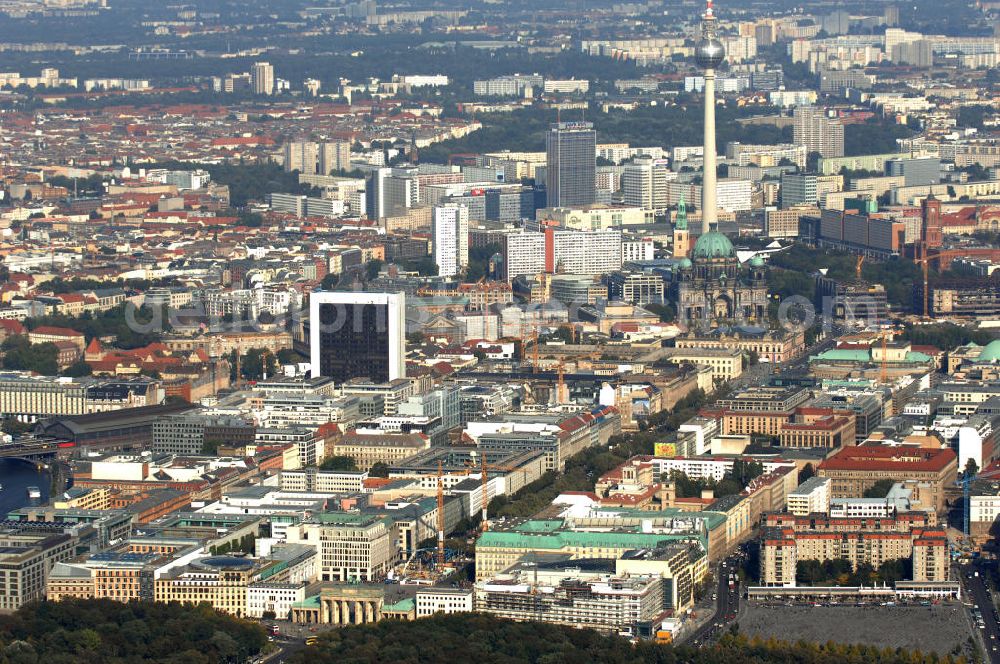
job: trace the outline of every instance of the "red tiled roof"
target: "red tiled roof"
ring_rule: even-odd
[[[877,445],[865,445],[854,447],[845,447],[821,463],[819,468],[825,470],[860,470],[929,472],[940,471],[950,464],[955,463],[957,457],[954,451],[950,449],[903,448]]]
[[[31,331],[32,334],[54,336],[82,337],[86,336],[83,333],[69,328],[50,326],[40,326]]]
[[[5,330],[7,334],[24,334],[25,330],[24,326],[20,321],[9,319],[0,319],[0,329]]]

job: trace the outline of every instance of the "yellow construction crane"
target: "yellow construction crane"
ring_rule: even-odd
[[[564,403],[563,395],[567,392],[565,380],[565,370],[564,361],[560,360],[557,365],[558,379],[556,389],[556,403],[560,404]],[[564,401],[568,401],[567,397]]]
[[[865,255],[859,255],[856,260],[855,272],[856,274],[856,279],[860,281],[862,278],[862,267],[865,261]]]

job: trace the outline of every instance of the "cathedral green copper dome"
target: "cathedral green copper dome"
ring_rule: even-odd
[[[983,363],[988,362],[992,362],[994,363],[1000,361],[1000,340],[994,340],[984,347],[979,356],[978,361]]]
[[[733,257],[735,254],[733,246],[730,240],[723,234],[717,231],[711,231],[701,236],[696,242],[693,254],[695,259],[702,258],[726,258]]]
[[[764,267],[764,261],[762,257],[758,256],[754,256],[749,262],[750,267]]]
[[[680,258],[679,265],[682,268],[688,268],[692,267],[692,261],[686,257]]]

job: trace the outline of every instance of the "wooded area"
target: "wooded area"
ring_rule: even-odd
[[[145,661],[167,664],[212,664],[229,661],[240,662],[260,652],[266,642],[264,630],[260,625],[219,613],[206,605],[192,606],[146,602],[122,603],[102,599],[98,600],[74,600],[29,604],[11,615],[0,616],[0,664],[79,664],[83,662],[107,664],[128,664]]]

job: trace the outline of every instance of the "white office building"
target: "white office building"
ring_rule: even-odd
[[[826,514],[830,508],[830,489],[831,479],[823,477],[811,477],[794,490],[788,494],[787,503],[789,512],[797,516],[806,516],[810,514]]]
[[[415,598],[416,614],[417,618],[430,616],[436,613],[447,613],[472,612],[474,608],[474,594],[473,590],[444,588],[431,588],[417,591]]]
[[[432,214],[433,258],[438,268],[438,276],[449,277],[461,274],[468,267],[469,255],[469,212],[467,206],[454,204],[435,207]]]
[[[623,170],[622,181],[623,203],[628,206],[639,207],[645,209],[662,210],[667,208],[667,181],[675,176],[670,171],[667,159],[653,159],[652,157],[640,156],[635,159],[633,163],[626,165]]]

